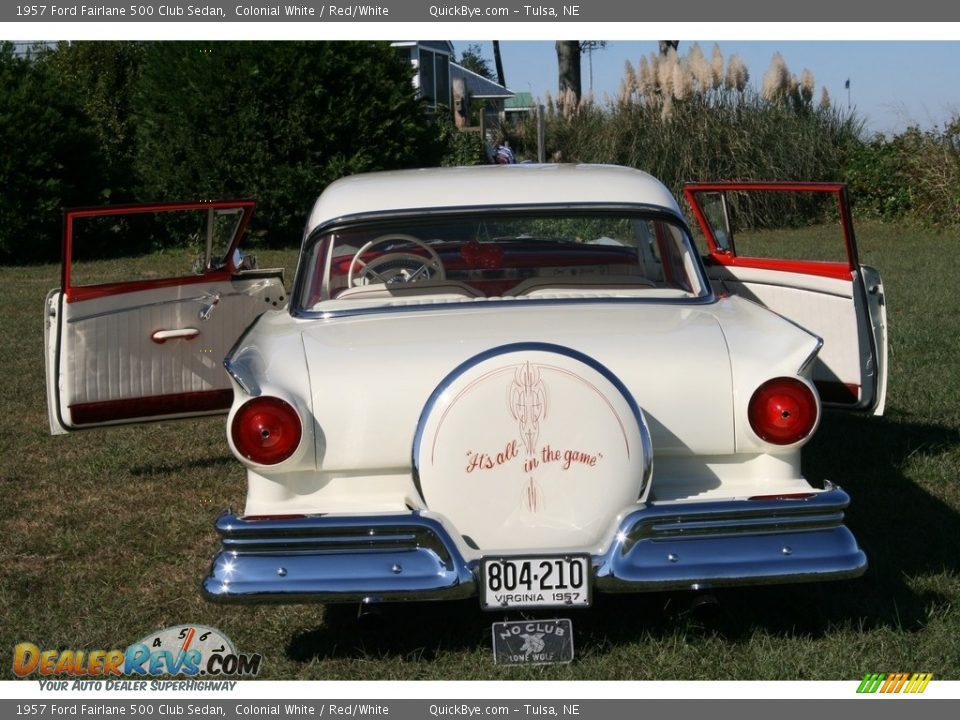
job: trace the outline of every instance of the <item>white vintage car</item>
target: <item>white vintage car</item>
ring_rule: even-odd
[[[245,269],[237,251],[252,203],[195,203],[68,212],[63,287],[50,293],[46,309],[49,409],[52,432],[224,412],[230,447],[248,471],[247,507],[215,521],[223,543],[202,588],[215,601],[398,601],[476,597],[484,609],[590,605],[595,594],[850,578],[865,572],[867,560],[842,518],[849,498],[838,486],[800,474],[800,450],[816,430],[824,405],[878,413],[884,404],[886,337],[882,287],[877,272],[858,263],[844,186],[827,184],[699,184],[685,190],[703,233],[699,252],[676,201],[661,183],[641,171],[611,166],[517,165],[375,173],[341,179],[323,191],[308,219],[293,290],[288,299],[277,271]],[[70,279],[79,223],[88,217],[195,210],[209,219],[206,269],[189,277],[80,285]],[[829,203],[837,259],[776,258],[744,248],[762,246],[762,234],[737,231],[734,213],[763,194],[801,193]],[[213,237],[226,218],[227,239]]]

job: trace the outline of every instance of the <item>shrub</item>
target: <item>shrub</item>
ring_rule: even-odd
[[[859,214],[889,220],[906,218],[928,225],[955,225],[960,223],[960,117],[956,117],[941,131],[935,129],[924,131],[914,126],[890,139],[880,134],[852,150],[846,164],[846,177],[856,202],[855,208]]]
[[[898,147],[903,165],[902,175],[911,192],[913,217],[922,223],[934,225],[955,225],[960,223],[960,117],[956,117],[943,131],[933,130],[922,132],[916,128],[912,128],[896,138],[894,144]]]
[[[63,81],[42,59],[42,55],[16,56],[11,43],[0,43],[0,148],[0,186],[0,262],[29,262],[58,257],[61,233],[61,208],[67,205],[87,205],[101,201],[105,183],[102,158],[99,153],[94,131],[79,108],[73,87]]]
[[[142,67],[145,46],[141,43],[122,41],[98,41],[94,42],[61,42],[54,48],[45,48],[41,58],[51,72],[56,74],[63,86],[70,88],[76,105],[95,136],[106,184],[101,193],[104,201],[115,203],[136,201],[136,180],[133,164],[135,154],[134,131],[132,125],[132,90],[137,84]]]
[[[845,163],[844,180],[849,183],[854,210],[859,216],[890,220],[902,219],[912,211],[911,191],[902,172],[902,152],[895,143],[891,143],[882,135],[876,135],[866,142],[850,147]]]
[[[483,164],[487,162],[484,144],[479,132],[461,131],[457,128],[452,118],[450,111],[441,107],[437,114],[436,119],[439,132],[439,139],[445,149],[441,162],[442,166],[465,166]]]
[[[147,47],[142,77],[136,91],[137,167],[142,183],[141,195],[155,200],[214,197],[253,197],[259,201],[254,227],[265,241],[275,244],[298,243],[307,211],[322,188],[337,178],[352,173],[439,163],[443,151],[436,126],[428,121],[411,88],[411,67],[386,43],[354,42],[163,42]]]

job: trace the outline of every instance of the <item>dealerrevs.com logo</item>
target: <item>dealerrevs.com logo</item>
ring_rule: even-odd
[[[867,673],[857,689],[857,693],[882,693],[886,694],[903,693],[914,694],[923,693],[933,676],[929,673]]]
[[[237,654],[231,640],[215,628],[194,624],[172,626],[151,634],[124,649],[99,650],[43,649],[32,642],[21,642],[14,647],[13,672],[18,677],[27,677],[35,674],[45,678],[59,676],[75,679],[110,679],[119,677],[198,676],[217,677],[237,675],[251,677],[258,674],[262,658],[260,654]]]

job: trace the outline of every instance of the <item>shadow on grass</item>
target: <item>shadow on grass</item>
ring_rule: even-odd
[[[837,585],[831,593],[834,605],[844,608],[845,612],[863,618],[866,626],[889,626],[911,631],[923,625],[930,603],[944,601],[937,592],[913,593],[906,584],[908,578],[960,571],[960,488],[942,488],[941,495],[952,493],[946,502],[904,475],[903,470],[914,456],[940,457],[960,445],[960,435],[956,428],[910,422],[908,417],[864,418],[839,414],[827,417],[820,432],[804,454],[804,473],[811,478],[827,478],[844,487],[853,499],[845,519],[869,558],[871,568],[859,582]]]
[[[321,627],[293,636],[287,648],[287,655],[292,661],[305,662],[338,658],[376,658],[399,657],[431,662],[444,652],[470,650],[489,646],[491,618],[481,611],[476,600],[432,602],[404,604],[382,604],[374,612],[358,615],[357,604],[325,606],[324,623]]]
[[[130,474],[139,477],[164,476],[182,476],[193,470],[199,470],[211,468],[235,468],[237,464],[236,458],[231,454],[224,454],[216,457],[207,457],[184,461],[174,461],[135,466],[130,469]]]
[[[775,635],[820,638],[841,629],[858,630],[889,628],[899,632],[917,632],[926,625],[932,607],[949,605],[953,599],[934,590],[916,591],[908,583],[908,578],[960,571],[960,512],[902,475],[901,469],[916,453],[939,453],[958,444],[957,429],[912,423],[896,418],[862,418],[836,414],[825,417],[816,439],[804,450],[804,474],[815,482],[826,478],[843,487],[853,498],[845,520],[868,555],[870,566],[864,577],[844,582],[721,589],[712,594],[719,604],[697,604],[704,594],[685,593],[597,596],[594,608],[573,613],[576,647],[599,647],[675,636],[677,631],[693,634],[703,631],[734,641],[747,641],[757,630]],[[293,637],[287,648],[292,661],[358,657],[397,657],[433,661],[444,651],[490,650],[490,623],[509,618],[481,610],[475,599],[452,603],[421,603],[383,606],[380,613],[358,618],[356,606],[327,606],[325,625]],[[556,611],[527,614],[527,617],[556,617]],[[509,619],[525,617],[514,613]]]
[[[713,628],[729,639],[745,639],[758,628],[774,634],[819,638],[841,628],[869,630],[882,627],[909,634],[925,628],[933,608],[948,606],[956,600],[936,590],[936,580],[927,583],[932,589],[918,590],[910,587],[910,578],[960,572],[960,491],[953,506],[934,496],[904,475],[901,469],[917,454],[940,454],[958,445],[960,438],[955,428],[913,423],[898,418],[865,418],[837,413],[825,417],[817,436],[804,450],[804,474],[814,482],[827,479],[843,487],[852,498],[845,521],[868,556],[869,567],[863,578],[842,582],[729,589],[716,591],[722,610],[711,617]]]

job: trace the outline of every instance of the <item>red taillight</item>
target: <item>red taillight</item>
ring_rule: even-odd
[[[788,446],[808,436],[816,424],[818,415],[818,404],[816,396],[809,386],[794,378],[776,378],[766,382],[757,389],[749,402],[748,413],[749,422],[757,436],[769,443]]]
[[[298,413],[290,404],[278,398],[272,397],[262,397],[254,399],[242,406],[235,414],[231,427],[231,434],[235,448],[244,457],[258,464],[269,465],[277,464],[290,457],[300,444],[302,428]]]

